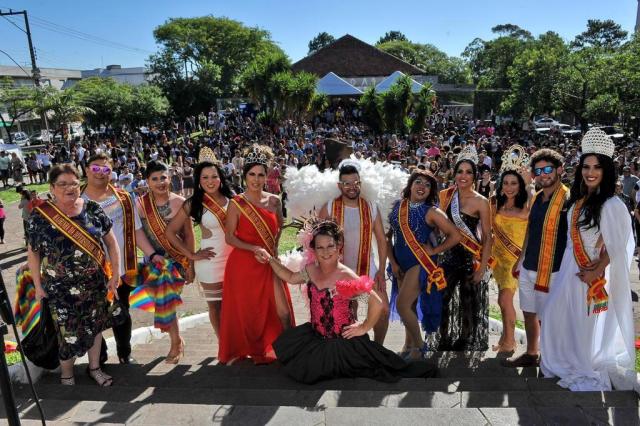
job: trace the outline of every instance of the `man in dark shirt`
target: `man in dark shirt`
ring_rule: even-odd
[[[519,274],[519,294],[520,306],[524,314],[527,339],[527,352],[519,357],[505,360],[504,365],[512,367],[536,366],[539,361],[539,347],[540,325],[537,314],[543,308],[549,289],[560,266],[567,240],[567,207],[568,189],[562,185],[560,179],[563,173],[562,156],[551,149],[543,149],[536,152],[531,159],[531,168],[537,184],[541,189],[537,194],[529,214],[529,225],[521,257],[514,268]]]

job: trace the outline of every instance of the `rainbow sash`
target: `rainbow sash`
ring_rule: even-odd
[[[580,268],[585,268],[591,261],[591,260],[585,249],[580,232],[578,222],[580,217],[582,206],[584,202],[584,198],[577,202],[572,213],[571,222],[570,234],[573,245],[573,251],[575,260]],[[608,310],[608,295],[605,287],[606,281],[603,274],[588,284],[589,288],[587,294],[587,313],[589,314],[593,302],[593,313],[597,314]]]
[[[263,242],[263,246],[272,256],[276,256],[276,237],[271,230],[262,216],[250,202],[242,195],[238,195],[231,200],[238,208],[242,214],[246,217],[253,226]]]
[[[535,289],[542,292],[548,293],[551,276],[553,269],[553,263],[556,246],[559,224],[561,216],[561,212],[564,206],[568,193],[568,189],[564,185],[560,185],[551,198],[549,207],[546,213],[542,231],[542,236],[540,248]],[[533,201],[534,204],[538,196],[542,191],[538,191]]]
[[[417,240],[410,227],[409,220],[409,200],[403,199],[400,204],[398,214],[399,226],[407,245],[418,261],[426,271],[428,275],[427,293],[430,294],[432,285],[435,284],[439,291],[443,290],[447,285],[444,275],[444,271],[441,267],[437,267],[422,245]]]
[[[213,214],[219,222],[222,229],[225,229],[226,216],[226,212],[223,207],[216,202],[214,198],[205,193],[202,200],[203,206]]]
[[[359,233],[359,241],[358,260],[357,267],[355,272],[360,276],[369,275],[372,240],[372,228],[373,228],[371,211],[367,202],[361,197],[359,197],[360,228]],[[344,228],[344,204],[341,196],[333,200],[332,209],[332,215],[340,227]]]
[[[156,239],[167,252],[171,258],[175,259],[179,263],[187,270],[189,267],[189,259],[178,250],[172,246],[165,234],[165,231],[167,226],[164,220],[158,211],[152,192],[149,192],[140,198],[140,202],[143,208],[148,224]]]
[[[40,319],[40,302],[35,299],[35,287],[28,265],[24,263],[16,272],[16,292],[14,310],[14,315],[17,326],[21,326],[22,335],[25,336],[37,325]]]
[[[82,251],[91,257],[102,269],[108,280],[112,275],[111,267],[101,243],[92,235],[61,211],[51,202],[45,201],[35,208],[49,223],[57,229],[72,242]]]

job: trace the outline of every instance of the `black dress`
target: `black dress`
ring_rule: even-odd
[[[436,342],[430,342],[429,347],[436,347],[441,351],[449,350],[460,351],[484,351],[488,349],[488,281],[484,279],[477,284],[472,283],[472,275],[474,271],[474,262],[473,255],[460,244],[444,253],[442,260],[447,286],[444,291],[443,299],[442,320]],[[475,232],[479,223],[479,219],[460,212],[461,218],[470,230]],[[452,220],[450,207],[447,212],[448,218]]]
[[[311,312],[311,321],[297,327],[284,331],[272,345],[285,373],[300,382],[310,384],[326,379],[362,377],[387,382],[397,381],[402,377],[434,377],[437,370],[434,364],[426,361],[406,362],[396,354],[370,339],[367,334],[349,339],[341,338],[341,333],[345,326],[356,323],[356,316],[354,312],[356,300],[346,299],[328,289],[319,289],[310,281],[307,288]]]

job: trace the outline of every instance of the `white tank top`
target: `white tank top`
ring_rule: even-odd
[[[343,263],[357,273],[357,268],[359,255],[360,241],[360,213],[358,207],[351,207],[344,205],[344,224],[343,222],[344,235]],[[375,261],[375,254],[377,254],[377,246],[373,237],[373,225],[372,228],[372,232],[369,238],[373,239],[371,246],[371,252],[369,262],[369,277],[374,278],[377,271],[377,267]],[[367,200],[370,209],[372,220],[372,224],[374,223],[379,213],[377,206]],[[330,214],[333,208],[333,200],[328,203],[327,209]]]

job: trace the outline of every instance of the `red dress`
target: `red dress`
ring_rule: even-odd
[[[257,262],[252,252],[234,247],[229,256],[225,269],[223,285],[224,293],[222,302],[218,359],[221,363],[225,363],[235,358],[251,357],[255,363],[267,363],[276,360],[271,345],[283,330],[276,308],[274,292],[274,275],[269,265]],[[235,234],[243,242],[264,247],[265,245],[254,226],[241,212]],[[254,206],[275,236],[278,231],[278,219],[274,212]],[[289,305],[291,318],[293,323],[293,312],[289,293],[286,283],[282,283]]]

